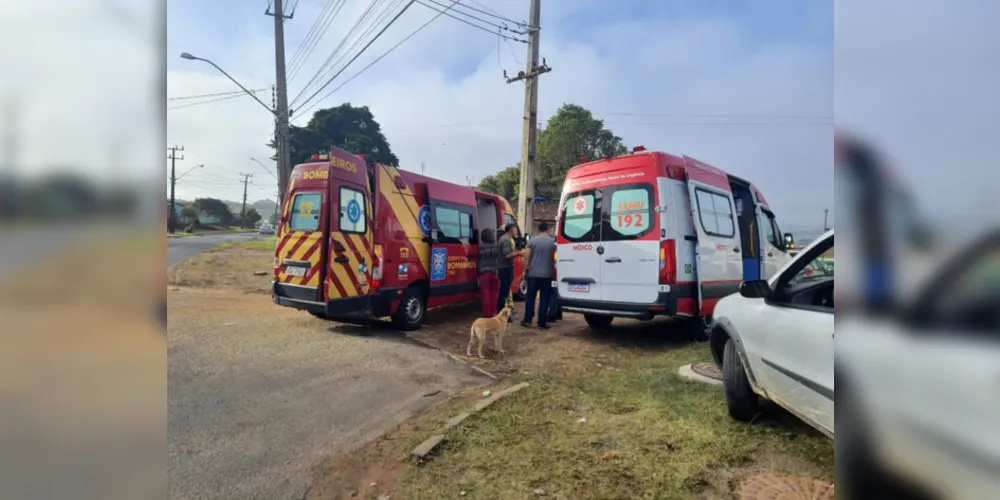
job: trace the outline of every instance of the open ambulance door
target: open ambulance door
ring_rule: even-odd
[[[352,154],[333,147],[331,153],[332,173],[330,181],[331,216],[329,224],[328,252],[329,258],[329,277],[326,288],[328,315],[334,317],[365,312],[369,308],[368,298],[371,287],[375,250],[373,246],[372,207],[367,168],[364,160]]]
[[[477,260],[478,256],[477,205],[474,190],[444,183],[428,182],[426,187],[431,227],[431,252],[429,276],[430,281],[428,307],[472,300],[477,297]]]
[[[743,273],[739,234],[737,229],[734,202],[727,177],[723,172],[686,157],[689,195],[691,202],[693,222],[697,237],[695,254],[699,316],[710,317],[718,300],[727,295],[738,292]]]

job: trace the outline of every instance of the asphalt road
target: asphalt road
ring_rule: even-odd
[[[384,432],[425,406],[461,388],[485,385],[488,380],[433,350],[414,344],[401,335],[358,327],[349,327],[318,320],[304,313],[272,305],[267,296],[239,295],[193,290],[169,291],[168,362],[168,458],[169,498],[178,500],[227,499],[295,500],[303,498],[313,477],[311,469],[329,455],[349,451]]]
[[[35,228],[3,229],[3,234],[0,238],[0,277],[16,270],[36,259],[55,253],[66,246],[78,240],[90,232],[90,228],[68,227],[61,227],[57,228]]]
[[[237,233],[231,234],[194,236],[176,238],[167,238],[167,268],[171,267],[185,260],[224,242],[249,240],[259,236],[255,233]]]

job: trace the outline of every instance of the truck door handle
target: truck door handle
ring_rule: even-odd
[[[610,263],[618,263],[622,262],[621,258],[613,257],[611,258],[605,259],[605,262]]]
[[[338,263],[345,264],[349,263],[349,259],[347,257],[343,256],[339,256],[332,259],[335,260],[333,261]]]
[[[768,252],[767,255],[769,257],[773,257],[773,253],[772,252]]]
[[[737,247],[738,248],[734,248],[733,250],[735,253],[739,253],[740,251],[741,250]]]

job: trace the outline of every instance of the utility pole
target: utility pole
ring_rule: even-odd
[[[176,201],[175,196],[175,189],[177,177],[176,174],[176,160],[184,160],[183,156],[177,156],[178,151],[184,151],[184,147],[182,146],[175,145],[168,148],[169,152],[168,157],[171,161],[170,190],[170,202],[168,222],[168,229],[169,233],[174,234],[176,231],[176,210],[175,205]]]
[[[824,223],[823,225],[824,229],[824,233],[828,231],[829,230],[828,223],[828,215],[829,209],[824,209]]]
[[[289,145],[289,122],[290,112],[288,108],[283,24],[285,19],[292,19],[284,14],[283,0],[273,0],[273,10],[264,14],[274,16],[276,79],[276,130],[275,139],[278,173],[279,200],[283,200],[285,196],[291,168],[291,164]]]
[[[551,71],[542,58],[542,64],[538,66],[539,52],[540,10],[540,0],[530,0],[530,17],[528,31],[528,52],[526,70],[519,72],[517,76],[510,78],[503,72],[507,83],[525,81],[525,95],[522,151],[517,215],[519,224],[523,231],[532,228],[533,212],[535,167],[535,153],[537,134],[538,76]]]
[[[246,213],[247,189],[249,180],[254,174],[238,174],[244,178],[244,190],[242,203],[241,214],[241,228],[246,228]]]

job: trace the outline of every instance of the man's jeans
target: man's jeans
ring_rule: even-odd
[[[527,282],[527,295],[525,298],[525,313],[523,323],[530,324],[534,316],[535,310],[535,299],[536,295],[540,295],[538,311],[538,325],[542,327],[546,326],[549,314],[550,301],[552,292],[551,282],[551,278],[529,278]]]
[[[510,293],[510,291],[514,277],[514,271],[512,267],[503,267],[498,269],[499,285],[499,292],[497,304],[497,311],[502,310],[505,306]]]

